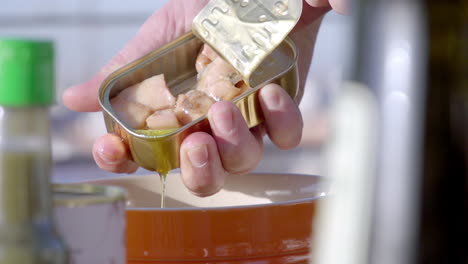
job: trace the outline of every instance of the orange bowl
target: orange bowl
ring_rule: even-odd
[[[229,177],[223,189],[215,195],[204,198],[196,197],[185,188],[178,174],[172,174],[167,176],[166,208],[160,209],[160,195],[161,185],[159,177],[153,175],[135,176],[97,181],[95,183],[124,187],[128,191],[127,218],[127,263],[222,263],[229,264],[252,263],[307,263],[314,216],[318,199],[325,196],[326,189],[325,184],[318,176],[290,174],[253,174]]]

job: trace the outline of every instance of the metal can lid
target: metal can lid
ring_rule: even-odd
[[[116,201],[126,200],[127,194],[123,189],[117,187],[111,186],[106,186],[90,184],[53,184],[53,198],[55,206],[74,207],[83,207],[91,205],[107,203],[112,203]]]
[[[55,96],[54,89],[54,48],[52,41],[25,40],[18,39],[0,39],[0,105],[5,106],[17,107],[32,106],[44,106],[53,104]]]
[[[200,39],[211,47],[242,75],[245,82],[250,85],[250,77],[266,57],[281,44],[298,22],[301,16],[303,7],[303,0],[267,0],[263,1],[235,0],[230,1],[220,0],[210,0],[192,21],[192,32]]]

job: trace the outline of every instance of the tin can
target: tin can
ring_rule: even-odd
[[[71,264],[89,264],[93,263],[108,264],[124,264],[126,261],[126,244],[125,240],[126,222],[126,214],[125,210],[126,194],[122,189],[115,187],[84,184],[55,184],[53,187],[53,194],[55,207],[54,211],[56,224],[58,231],[65,242],[69,252]]]
[[[164,134],[156,133],[160,131],[144,130],[135,130],[118,119],[110,104],[110,100],[122,90],[132,85],[140,82],[152,76],[162,73],[172,93],[176,96],[189,90],[194,89],[197,78],[195,63],[198,53],[203,43],[200,39],[190,32],[174,41],[123,67],[111,74],[100,87],[99,98],[108,132],[120,136],[127,144],[134,161],[144,168],[150,170],[165,173],[180,167],[179,160],[179,149],[184,138],[193,132],[200,131],[211,133],[208,121],[205,115],[182,127]],[[298,104],[302,95],[299,85],[297,65],[297,51],[292,39],[286,38],[262,63],[250,77],[250,85],[254,88],[232,100],[239,108],[249,127],[253,127],[264,121],[258,99],[258,92],[260,88],[269,83],[276,83],[282,86]]]

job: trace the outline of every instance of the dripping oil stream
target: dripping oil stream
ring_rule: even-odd
[[[165,208],[165,201],[166,185],[166,181],[167,173],[159,173],[160,178],[161,182],[161,208]]]
[[[166,184],[166,178],[172,166],[171,163],[174,161],[170,160],[174,157],[167,150],[171,148],[167,148],[161,147],[163,148],[154,149],[154,156],[161,158],[157,162],[157,166],[154,166],[159,169],[156,171],[160,178],[161,186],[160,192],[161,198],[161,208],[165,208]],[[162,130],[136,130],[136,132],[149,136],[160,136],[168,134],[174,131],[176,129],[166,129]]]

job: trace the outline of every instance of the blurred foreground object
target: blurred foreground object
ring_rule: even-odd
[[[50,125],[48,107],[54,103],[53,45],[49,42],[14,40],[0,40],[0,264],[60,264],[67,263],[67,256],[65,248],[61,240],[55,232],[53,221],[53,205],[50,187],[51,165],[51,149],[49,129]]]
[[[466,1],[361,1],[355,2],[353,17],[354,29],[354,51],[348,79],[352,82],[343,86],[337,100],[328,155],[328,174],[334,182],[331,197],[320,204],[319,217],[315,229],[319,230],[314,242],[311,259],[313,264],[416,263],[467,263],[467,184],[466,157],[467,145],[466,132],[468,59],[466,32],[467,28],[466,13],[468,5]]]

